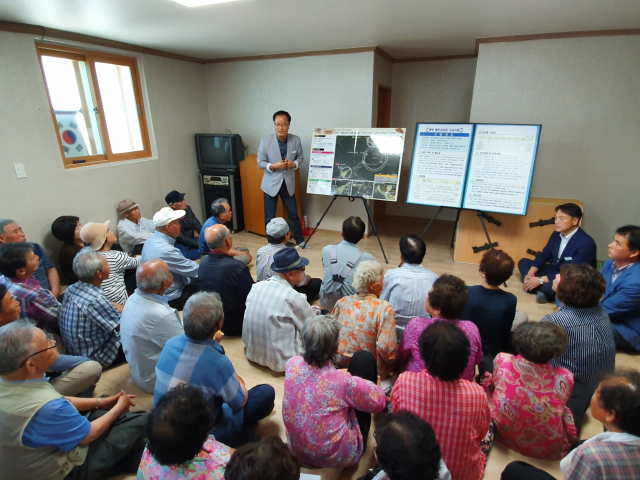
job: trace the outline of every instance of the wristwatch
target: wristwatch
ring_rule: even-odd
[[[540,277],[539,280],[540,285],[543,285],[545,283],[542,277]]]

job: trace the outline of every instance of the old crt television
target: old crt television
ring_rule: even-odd
[[[223,169],[235,169],[239,167],[239,162],[244,159],[244,148],[241,136],[237,134],[196,134],[195,136],[197,157],[199,169],[205,171]]]

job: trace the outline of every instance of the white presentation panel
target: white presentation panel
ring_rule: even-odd
[[[474,128],[474,124],[418,123],[416,130],[415,144],[407,199],[407,203],[460,208],[462,203],[463,192]]]
[[[404,146],[405,128],[393,128],[314,128],[311,147],[307,188],[307,193],[359,197],[390,201],[396,201]]]
[[[517,125],[477,124],[472,149],[464,199],[463,208],[491,212],[525,215],[527,211],[530,188],[541,129],[541,125]]]

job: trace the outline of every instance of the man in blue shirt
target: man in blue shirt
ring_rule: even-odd
[[[233,214],[226,198],[219,198],[212,203],[211,208],[211,212],[212,216],[205,222],[201,230],[198,238],[199,250],[202,255],[207,255],[210,251],[205,238],[205,233],[209,227],[220,224],[225,224],[231,221]],[[237,247],[229,250],[228,255],[233,258],[247,265],[253,260],[246,247]]]
[[[275,392],[272,386],[266,385],[259,385],[247,391],[243,380],[236,373],[222,346],[218,342],[224,336],[220,333],[224,320],[222,303],[218,294],[211,292],[200,292],[193,295],[186,303],[184,310],[184,325],[185,335],[175,337],[167,340],[156,366],[156,381],[154,395],[154,407],[170,388],[182,383],[187,383],[202,389],[209,405],[222,404],[223,419],[212,432],[217,440],[233,448],[256,440],[256,436],[249,431],[258,421],[268,416],[274,408]]]
[[[153,219],[156,229],[150,238],[146,240],[142,252],[142,263],[154,259],[161,259],[168,265],[173,278],[173,283],[164,294],[168,299],[171,307],[181,311],[188,298],[199,290],[197,281],[198,271],[198,264],[184,256],[174,244],[181,231],[181,226],[178,220],[186,214],[184,210],[173,210],[169,207],[164,207],[154,215]]]
[[[102,472],[117,466],[134,474],[138,467],[131,464],[131,459],[142,454],[148,413],[128,413],[134,397],[123,392],[111,397],[101,398],[62,397],[48,382],[44,374],[56,362],[58,355],[55,340],[26,320],[18,320],[0,328],[0,421],[2,425],[2,437],[0,441],[0,470],[3,478],[57,479],[72,478],[98,478]],[[87,417],[79,412],[91,412]]]
[[[612,242],[608,247],[609,260],[604,265],[601,272],[606,282],[606,290],[602,300],[601,305],[607,312],[611,321],[616,347],[622,350],[640,351],[640,226],[629,225],[618,228]]]
[[[39,244],[31,242],[29,242],[33,247],[33,251],[39,258],[39,266],[33,276],[45,290],[50,290],[54,297],[60,296],[60,278],[53,263]],[[21,228],[13,220],[7,219],[0,219],[0,243],[26,242],[26,237]]]

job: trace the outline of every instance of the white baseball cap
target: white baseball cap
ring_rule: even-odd
[[[167,225],[173,221],[184,217],[186,213],[185,210],[174,210],[169,207],[165,207],[155,213],[153,217],[153,221],[156,228]]]

